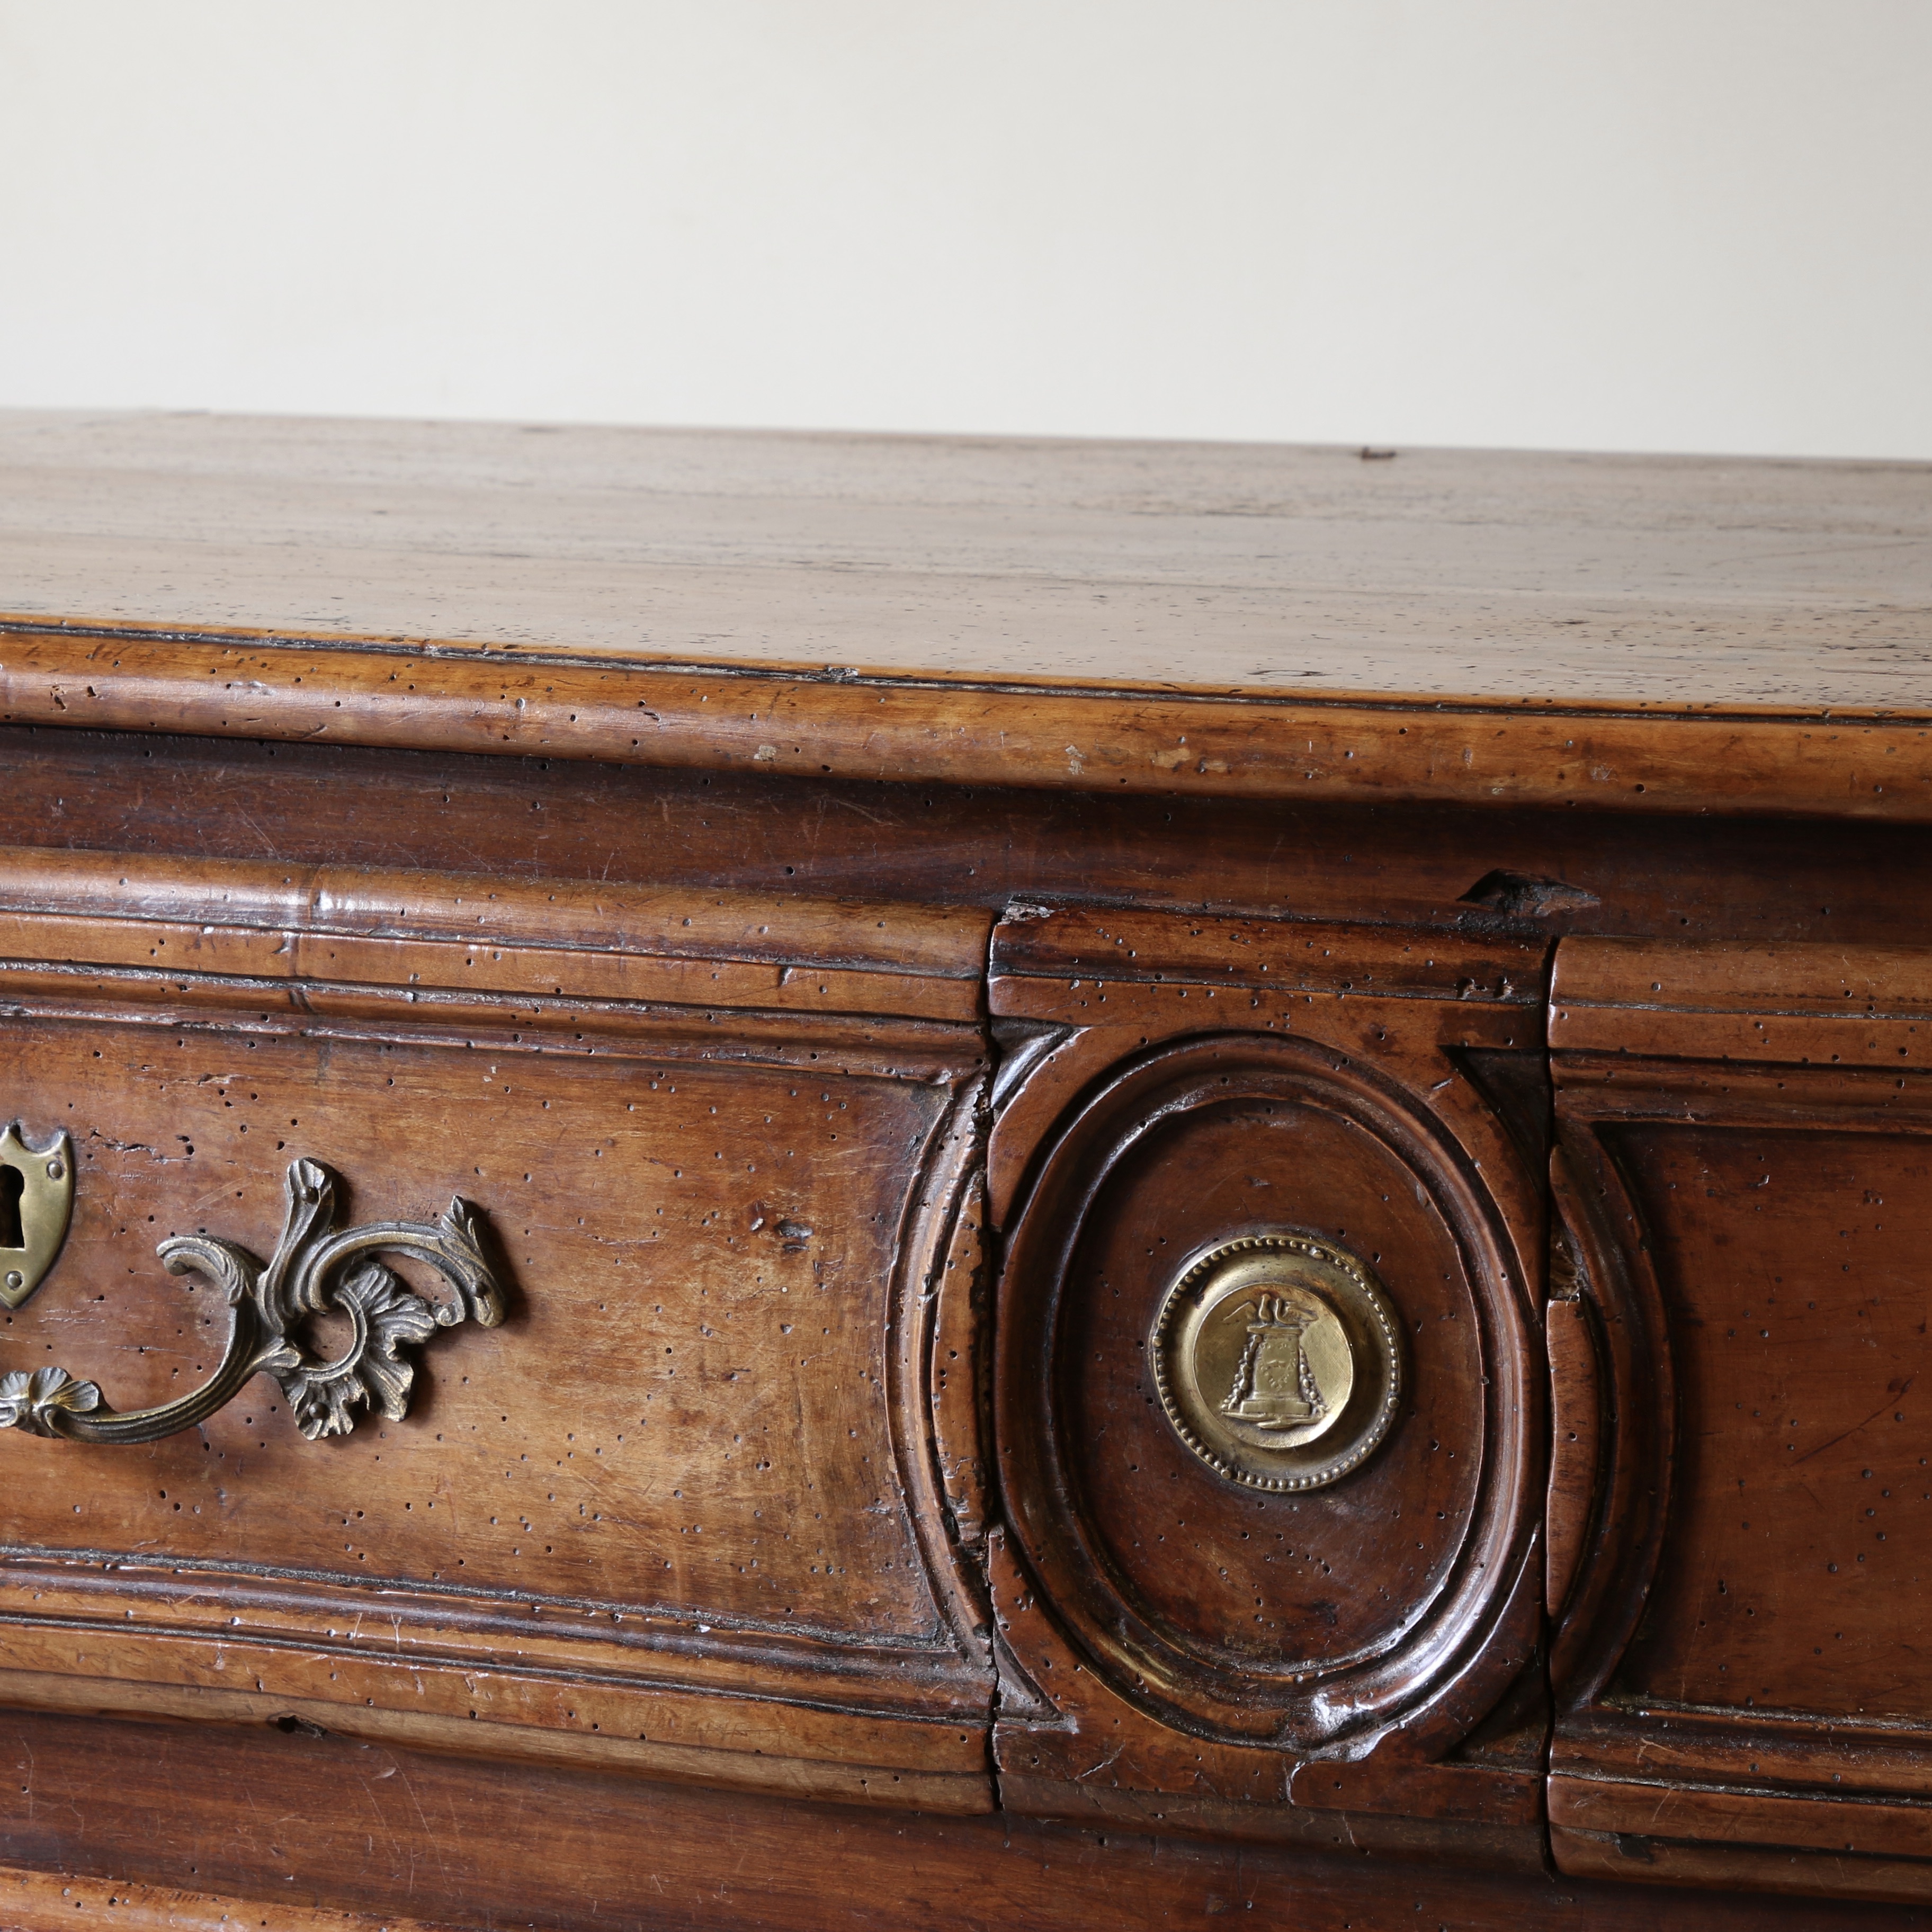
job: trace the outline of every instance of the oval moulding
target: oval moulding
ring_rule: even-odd
[[[1358,1060],[1305,1039],[1244,1034],[1184,1037],[1124,1059],[1094,1084],[1050,1136],[1012,1226],[1001,1286],[994,1401],[1000,1470],[1012,1533],[1040,1588],[1090,1669],[1150,1715],[1196,1735],[1308,1752],[1412,1720],[1467,1671],[1513,1598],[1534,1534],[1534,1470],[1540,1465],[1521,1383],[1536,1353],[1514,1246],[1474,1157],[1418,1099]],[[1202,1256],[1244,1238],[1282,1238],[1362,1263],[1395,1316],[1403,1360],[1394,1419],[1359,1460],[1317,1488],[1268,1490],[1216,1468],[1185,1439],[1164,1406],[1152,1352],[1167,1297]]]

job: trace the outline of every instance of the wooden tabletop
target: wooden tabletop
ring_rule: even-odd
[[[1629,809],[1774,808],[1932,816],[1932,467],[1900,464],[931,438],[19,412],[0,416],[0,709],[14,719],[314,735],[317,720],[280,716],[289,648],[330,650],[313,672],[357,687],[325,726],[364,742],[416,742],[368,712],[397,681],[370,658],[436,646],[437,700],[482,705],[470,747],[1026,782],[1295,794],[1338,785],[1389,795],[1598,802]],[[753,687],[784,688],[739,748],[698,708],[673,747],[656,698],[714,674],[754,712]],[[643,735],[570,708],[615,676],[656,721]],[[256,694],[247,718],[230,701],[162,716],[152,687],[207,686]],[[1652,721],[1694,722],[1647,782]],[[142,700],[102,696],[88,668],[147,679]],[[1421,752],[1396,714],[1460,721]],[[1745,742],[1757,779],[1703,770]],[[509,663],[556,673],[512,694],[501,674]],[[1508,746],[1460,742],[1492,711]],[[218,654],[249,633],[250,676]],[[880,690],[862,726],[852,702],[859,684]]]

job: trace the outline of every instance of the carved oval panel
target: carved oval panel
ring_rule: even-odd
[[[1167,1721],[1211,1735],[1310,1746],[1393,1720],[1436,1694],[1480,1648],[1522,1563],[1534,1498],[1521,1384],[1531,1346],[1515,1251],[1473,1159],[1433,1114],[1392,1084],[1328,1049],[1291,1039],[1224,1035],[1156,1048],[1106,1078],[1052,1142],[1012,1232],[1001,1291],[995,1420],[1011,1526],[1048,1600],[1107,1682]]]

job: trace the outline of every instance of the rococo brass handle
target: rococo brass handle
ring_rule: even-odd
[[[405,1417],[416,1370],[398,1350],[471,1317],[486,1328],[500,1324],[506,1312],[502,1291],[480,1245],[478,1210],[458,1197],[436,1224],[382,1222],[340,1230],[334,1226],[338,1177],[322,1162],[296,1160],[287,1172],[288,1219],[274,1256],[266,1266],[242,1246],[206,1235],[170,1237],[157,1250],[170,1273],[200,1272],[223,1289],[233,1316],[224,1358],[208,1382],[165,1406],[122,1413],[106,1406],[97,1386],[52,1366],[0,1375],[0,1428],[18,1427],[40,1436],[121,1445],[146,1443],[195,1426],[224,1408],[258,1372],[279,1382],[305,1438],[350,1432],[358,1406],[374,1406],[392,1420]],[[374,1256],[380,1250],[406,1256],[435,1268],[452,1286],[454,1299],[435,1305],[412,1292]],[[332,1360],[320,1358],[304,1347],[297,1333],[304,1317],[328,1312],[347,1317],[352,1331],[347,1346]]]

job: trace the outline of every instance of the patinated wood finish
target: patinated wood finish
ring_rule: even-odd
[[[1183,1924],[1248,1908],[1307,1924],[1912,1924],[1932,1893],[1932,1694],[1918,1636],[1932,1551],[1932,1414],[1923,1395],[1932,1042],[1932,476],[1913,468],[1114,446],[26,416],[0,423],[0,1262],[22,1277],[0,1325],[8,1505],[0,1550],[0,1701],[14,1713],[0,1922],[482,1925]],[[224,1245],[290,1290],[312,1363],[371,1330],[390,1365],[326,1414],[262,1374],[160,1441],[81,1441],[88,1418],[178,1399],[222,1358]],[[422,1257],[310,1282],[298,1230],[431,1228],[452,1200],[473,1216],[505,1318],[467,1322]],[[71,1193],[44,1278],[16,1242]]]

